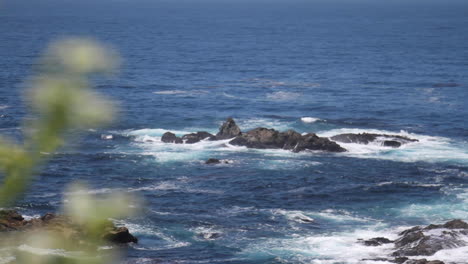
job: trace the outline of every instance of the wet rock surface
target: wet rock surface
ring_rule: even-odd
[[[167,143],[172,143],[181,144],[179,143],[191,144],[199,142],[202,140],[221,140],[233,138],[228,144],[239,146],[244,146],[248,148],[265,149],[281,149],[290,150],[294,152],[298,152],[308,150],[334,152],[345,152],[346,150],[336,143],[325,137],[318,137],[316,134],[310,133],[303,135],[293,130],[289,130],[285,132],[281,132],[274,129],[270,129],[261,127],[253,129],[247,132],[242,132],[235,122],[232,118],[228,118],[221,126],[216,136],[204,131],[187,134],[181,137],[181,138],[170,132],[167,132],[162,136],[161,141]]]
[[[394,241],[382,237],[374,238],[367,240],[359,240],[358,242],[368,246],[378,246],[390,243],[394,243],[393,251],[391,254],[392,258],[384,258],[388,261],[396,263],[415,264],[444,264],[444,262],[437,260],[430,260],[418,258],[412,259],[412,257],[423,256],[432,256],[441,250],[458,248],[468,246],[468,223],[458,219],[441,224],[432,224],[425,227],[417,226],[403,231],[399,233],[399,237]]]
[[[333,136],[329,139],[331,139],[338,142],[347,143],[368,144],[374,142],[380,141],[383,146],[392,147],[396,148],[402,146],[400,145],[406,144],[412,142],[418,142],[418,140],[403,136],[397,135],[380,134],[368,133],[344,133],[346,134],[341,134]]]

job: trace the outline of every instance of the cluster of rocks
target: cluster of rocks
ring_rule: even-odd
[[[187,144],[191,144],[199,142],[203,140],[210,140],[210,141],[231,139],[228,144],[239,146],[244,146],[248,148],[265,149],[283,149],[298,152],[308,150],[316,150],[332,152],[345,152],[345,149],[335,142],[367,144],[371,142],[380,141],[383,139],[382,145],[389,147],[399,147],[404,144],[418,140],[396,135],[376,134],[363,133],[359,134],[342,134],[334,136],[330,138],[320,137],[313,133],[308,133],[303,135],[293,130],[289,130],[285,132],[281,132],[274,129],[259,127],[243,133],[232,118],[228,118],[223,124],[216,135],[211,134],[205,131],[187,134],[179,137],[173,133],[169,132],[164,133],[161,139],[163,143]]]
[[[12,210],[0,210],[0,232],[31,231],[41,229],[54,231],[61,235],[66,239],[70,241],[75,241],[78,243],[84,243],[83,238],[86,232],[83,227],[76,223],[70,218],[65,216],[48,213],[41,217],[27,220],[20,214],[16,211]],[[100,235],[103,241],[118,244],[137,243],[138,239],[132,235],[126,227],[117,227],[109,220],[102,228]]]
[[[416,142],[419,140],[409,138],[404,136],[396,135],[381,134],[367,133],[360,133],[356,134],[352,133],[344,133],[346,134],[341,134],[331,137],[332,140],[344,143],[349,143],[368,144],[372,142],[378,141],[380,140],[383,146],[397,148],[404,144],[412,142]]]
[[[441,225],[436,225],[432,224],[425,227],[417,226],[403,231],[399,233],[399,237],[393,241],[387,238],[381,237],[374,238],[367,240],[359,240],[358,242],[368,246],[381,246],[379,245],[394,243],[394,248],[390,258],[373,259],[376,260],[389,261],[389,262],[409,264],[444,264],[444,262],[438,260],[416,259],[410,259],[411,257],[418,256],[431,256],[443,249],[450,249],[467,246],[468,230],[468,223],[461,220],[453,220]]]

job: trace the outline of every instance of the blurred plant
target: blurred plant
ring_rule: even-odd
[[[114,105],[102,96],[92,91],[89,80],[95,73],[111,73],[118,65],[119,61],[117,55],[94,41],[85,39],[66,39],[53,43],[42,58],[39,73],[28,82],[27,98],[36,118],[27,124],[23,144],[14,144],[12,140],[0,139],[0,169],[3,173],[4,182],[0,189],[0,207],[12,206],[26,191],[38,169],[56,150],[64,145],[67,134],[72,130],[101,126],[112,121],[115,111]],[[14,240],[33,248],[59,249],[74,252],[72,256],[61,254],[50,255],[24,253],[32,250],[23,250],[17,256],[16,263],[115,263],[116,254],[100,253],[96,250],[102,242],[102,231],[109,223],[108,219],[128,216],[132,212],[128,205],[133,200],[127,196],[114,194],[104,199],[98,199],[90,194],[83,185],[74,185],[72,193],[64,209],[64,214],[74,221],[82,230],[83,242],[72,241],[61,233],[53,230],[41,230],[15,237]]]

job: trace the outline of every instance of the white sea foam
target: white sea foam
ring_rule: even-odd
[[[287,256],[298,263],[312,263],[321,264],[344,263],[365,263],[369,264],[373,263],[386,264],[391,262],[364,260],[365,259],[372,259],[384,257],[391,253],[393,246],[392,244],[387,244],[375,247],[371,247],[358,243],[358,239],[367,239],[383,236],[394,240],[397,236],[394,231],[383,229],[378,225],[349,232],[334,233],[326,235],[317,235],[305,236],[301,234],[297,234],[285,239],[274,239],[268,240],[264,243],[260,243],[250,246],[241,253],[251,255],[261,255],[282,257]]]
[[[455,200],[443,201],[445,200],[439,200],[426,204],[411,204],[398,210],[401,217],[406,217],[419,218],[423,219],[426,223],[430,223],[434,221],[444,221],[452,219],[468,219],[468,188],[450,188],[449,187],[440,189],[447,195],[454,196]]]
[[[392,160],[404,162],[415,162],[419,161],[430,162],[453,162],[457,163],[468,164],[468,148],[464,142],[456,142],[444,137],[431,136],[409,133],[405,131],[396,132],[371,129],[349,129],[343,128],[319,132],[318,135],[324,137],[331,137],[335,135],[346,133],[368,133],[387,134],[404,136],[419,140],[419,142],[413,142],[405,144],[398,148],[383,147],[380,141],[367,144],[345,143],[337,142],[349,151],[342,154],[359,158],[371,158]]]
[[[7,105],[0,105],[0,110],[6,109],[10,107]]]
[[[301,120],[302,122],[307,123],[313,123],[318,121],[322,121],[321,120],[320,118],[310,117],[302,117]]]
[[[302,95],[301,93],[289,92],[281,91],[277,91],[279,92],[275,92],[267,94],[266,97],[267,99],[277,101],[282,101],[293,100],[298,98]]]
[[[113,222],[117,225],[124,226],[128,228],[130,233],[135,235],[155,237],[159,238],[163,243],[160,245],[148,247],[144,245],[132,244],[131,246],[139,250],[159,250],[176,248],[188,246],[191,244],[188,242],[180,241],[173,237],[172,235],[168,234],[164,231],[157,228],[153,226],[134,223],[121,220],[117,220],[113,219]]]
[[[187,91],[179,90],[166,90],[162,91],[159,91],[153,92],[154,94],[165,95],[171,95],[182,94],[187,93]]]
[[[240,120],[236,121],[241,129],[243,131],[247,131],[258,127],[273,128],[280,131],[284,131],[290,129],[290,128],[293,123],[293,122],[284,121],[276,119],[266,118],[251,118],[253,119],[248,119]]]

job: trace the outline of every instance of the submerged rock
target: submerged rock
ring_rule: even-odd
[[[223,124],[220,128],[218,133],[216,135],[216,140],[220,140],[233,138],[238,136],[242,134],[242,133],[240,129],[232,118],[228,118]]]
[[[39,218],[34,218],[26,221],[20,214],[13,210],[0,210],[0,232],[15,231],[26,231],[38,229],[45,229],[57,232],[59,234],[68,240],[75,241],[78,243],[83,243],[83,239],[86,233],[84,227],[78,224],[72,219],[65,216],[49,213]],[[122,244],[133,242],[133,243],[137,243],[138,239],[131,234],[126,227],[116,227],[112,222],[108,221],[102,228],[100,235],[104,241],[113,243]]]
[[[382,237],[378,237],[370,239],[366,240],[363,240],[362,243],[367,246],[379,246],[384,244],[388,244],[394,242],[389,239]]]
[[[383,140],[382,146],[394,147],[396,148],[401,146],[402,144],[406,144],[412,142],[418,142],[418,140],[409,138],[404,136],[396,135],[381,134],[367,133],[357,133],[359,134],[351,133],[344,133],[346,134],[341,134],[333,136],[329,139],[340,142],[345,143],[349,143],[368,144],[376,141]]]

